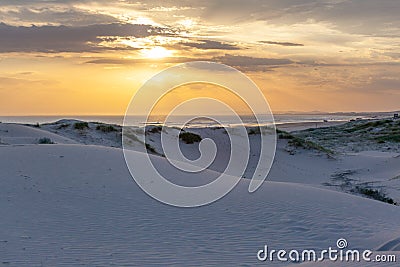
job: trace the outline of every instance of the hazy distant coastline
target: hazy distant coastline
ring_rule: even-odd
[[[286,113],[279,112],[274,114],[275,123],[278,124],[297,123],[310,122],[335,121],[348,121],[359,118],[366,119],[377,119],[391,116],[395,113],[400,113],[393,110],[393,112],[337,112],[333,113],[315,112],[284,112]],[[50,115],[40,115],[38,116],[0,116],[0,122],[11,123],[19,123],[32,124],[41,123],[52,123],[62,119],[73,119],[90,122],[99,122],[119,125],[123,125],[124,115]],[[242,118],[244,124],[251,126],[257,124],[253,116],[243,115]],[[223,122],[224,124],[229,125],[231,121],[231,117],[223,115],[216,115],[215,118]],[[137,123],[137,125],[143,125],[146,120],[144,116],[136,116],[131,120]],[[165,116],[155,116],[148,121],[154,123],[162,122]],[[196,126],[206,125],[210,125],[210,121],[206,121],[200,119],[196,121]],[[175,116],[177,125],[190,116]]]

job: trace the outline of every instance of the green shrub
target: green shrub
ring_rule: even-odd
[[[377,137],[376,139],[378,143],[391,142],[400,142],[400,134],[387,134],[389,135],[385,135]]]
[[[257,128],[253,128],[249,130],[248,134],[251,135],[256,135],[260,134],[260,130],[257,126]]]
[[[89,128],[89,126],[87,122],[77,122],[74,124],[74,128],[78,130],[83,130]]]
[[[370,198],[390,204],[397,205],[397,203],[391,198],[387,197],[385,193],[381,190],[376,190],[368,188],[364,188],[357,186],[356,189],[357,192]]]
[[[367,130],[366,129],[375,127],[382,126],[384,125],[393,122],[390,120],[380,120],[376,121],[373,121],[357,125],[352,128],[348,129],[345,129],[346,132],[350,133],[363,130]]]
[[[54,143],[50,138],[44,137],[45,138],[40,138],[38,141],[39,144],[54,144]]]
[[[160,133],[162,131],[162,127],[160,126],[156,126],[151,128],[148,130],[148,132],[153,133]]]
[[[154,153],[156,153],[157,155],[157,153],[154,147],[153,147],[149,144],[147,143],[145,144],[147,151]]]
[[[277,129],[276,131],[278,135],[278,138],[281,139],[294,139],[295,137],[291,134],[285,131],[279,130]]]
[[[113,132],[117,131],[117,129],[111,125],[98,125],[96,128],[96,130],[102,131],[102,132],[106,133]]]
[[[179,134],[179,138],[187,144],[192,144],[196,142],[200,142],[202,140],[201,136],[198,135],[193,133],[187,132],[182,132]]]
[[[70,124],[62,124],[58,126],[57,129],[63,129],[69,127]]]
[[[335,153],[333,151],[322,146],[311,141],[305,140],[301,138],[289,135],[286,139],[290,139],[288,143],[290,145],[297,148],[302,148],[310,150],[312,149],[323,152],[331,156]]]

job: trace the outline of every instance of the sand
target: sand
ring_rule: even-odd
[[[332,157],[320,151],[288,147],[288,140],[278,140],[276,158],[267,181],[253,195],[247,192],[249,180],[244,177],[233,191],[219,201],[205,207],[188,209],[178,208],[162,204],[145,194],[133,180],[127,169],[116,133],[103,133],[92,127],[84,131],[76,131],[71,128],[53,130],[51,125],[44,125],[40,129],[14,124],[0,124],[0,167],[0,265],[9,266],[261,266],[269,265],[286,266],[287,262],[259,262],[256,257],[257,251],[267,245],[275,249],[324,249],[335,245],[338,238],[346,238],[351,248],[379,250],[397,255],[400,250],[399,207],[344,190],[334,182],[361,184],[374,181],[387,190],[389,196],[398,201],[400,197],[398,191],[400,179],[392,179],[400,173],[400,156],[396,153],[373,151],[336,155]],[[184,183],[194,179],[192,175],[177,173],[162,156],[153,154],[152,161],[176,183]],[[195,176],[196,183],[206,183],[224,167],[227,155],[225,149],[209,170]],[[212,136],[217,143],[225,140],[223,129],[190,129],[203,137]],[[198,153],[196,145],[181,144],[184,154],[195,158]],[[37,144],[37,139],[47,136],[56,144]],[[152,145],[159,151],[158,132],[152,135]],[[300,266],[328,266],[327,262],[322,264],[304,263]],[[255,161],[251,160],[246,175],[250,175]],[[376,266],[371,263],[353,264],[348,266]],[[251,136],[251,143],[257,146],[258,136]],[[397,266],[394,262],[378,266]],[[344,266],[340,263],[333,263],[329,266]]]

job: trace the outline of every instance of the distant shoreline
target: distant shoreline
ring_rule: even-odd
[[[378,119],[393,115],[391,113],[373,113],[366,115],[359,114],[345,115],[335,115],[329,113],[325,114],[274,114],[275,125],[280,128],[285,127],[300,127],[302,130],[304,126],[313,127],[313,123],[317,127],[323,127],[335,125],[355,119]],[[98,122],[117,125],[123,125],[124,116],[110,115],[112,116],[83,116],[77,115],[75,116],[0,116],[0,122],[7,123],[34,124],[54,123],[55,122],[64,119],[74,119],[89,122]],[[207,120],[199,119],[192,123],[191,123],[189,127],[205,127],[220,126],[218,123]],[[262,122],[258,123],[253,116],[242,116],[243,123],[248,126],[266,125],[271,123],[269,122]],[[228,126],[232,125],[231,121],[233,121],[230,116],[216,115],[215,118],[220,121],[223,125]],[[131,121],[136,125],[144,125],[146,120],[145,116],[132,116]],[[174,121],[170,126],[175,126],[179,125],[191,116],[176,116],[176,125]],[[163,117],[155,117],[146,123],[152,123],[157,124],[163,121]]]

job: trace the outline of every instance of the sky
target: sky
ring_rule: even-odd
[[[226,64],[244,73],[254,81],[263,93],[273,112],[300,111],[348,112],[400,110],[400,0],[246,0],[162,0],[137,1],[125,0],[118,1],[32,0],[1,0],[0,5],[0,115],[119,115],[124,113],[133,95],[147,80],[160,71],[180,63],[200,60]],[[165,106],[159,108],[161,113],[166,112],[177,100],[198,96],[220,96],[233,105],[240,106],[237,99],[227,97],[222,88],[195,84],[177,89]],[[197,112],[195,107],[188,112]]]

